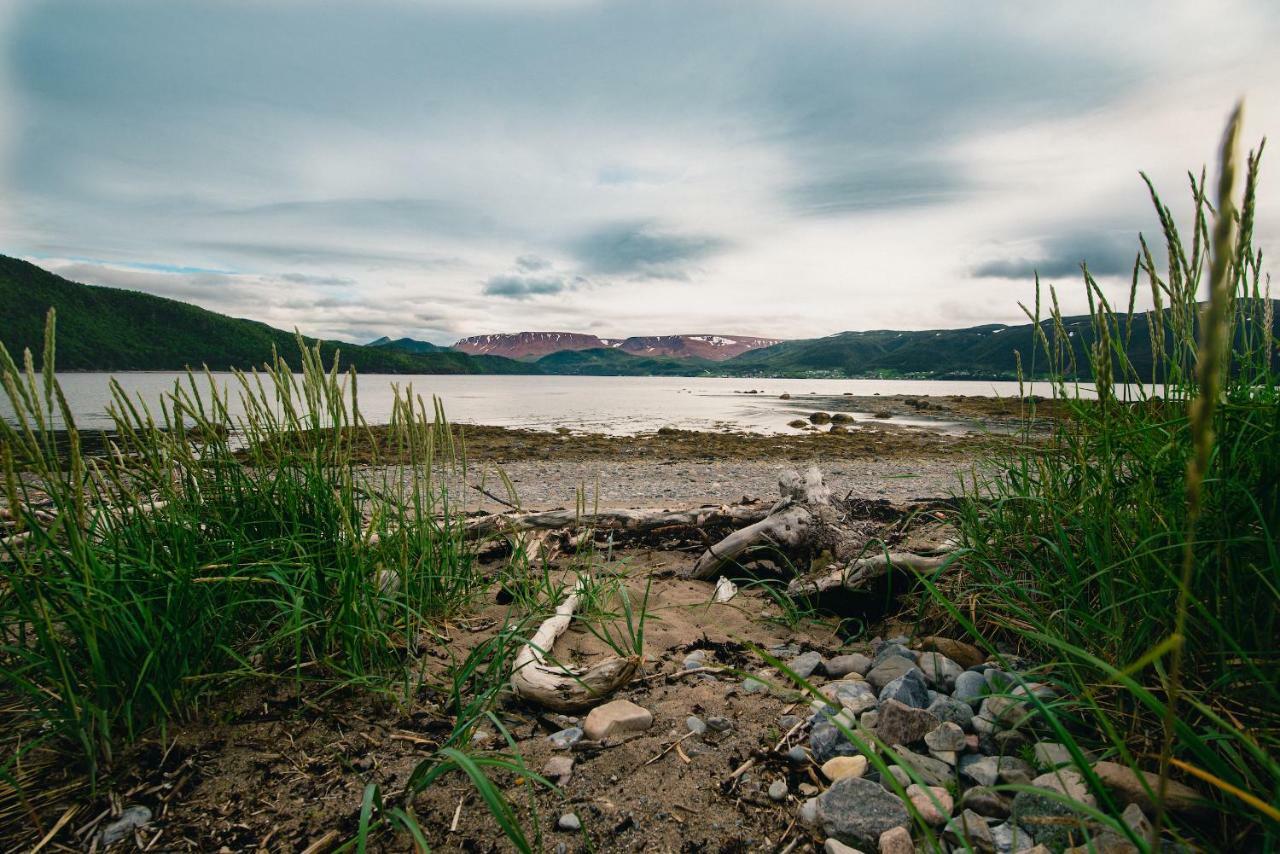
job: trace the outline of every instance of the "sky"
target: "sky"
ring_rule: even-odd
[[[1225,118],[1238,97],[1246,100],[1245,141],[1251,146],[1280,126],[1280,5],[1271,0],[1028,3],[703,0],[363,0],[359,3],[238,0],[0,0],[0,252],[22,257],[74,280],[145,291],[312,335],[361,342],[385,335],[448,343],[467,335],[534,330],[591,332],[605,337],[679,332],[812,338],[850,329],[922,329],[1022,321],[1037,269],[1068,312],[1086,307],[1078,266],[1084,259],[1108,291],[1125,300],[1138,235],[1159,232],[1139,171],[1144,169],[1179,216],[1189,215],[1188,171],[1212,165]],[[1264,157],[1257,243],[1280,248],[1280,200]]]

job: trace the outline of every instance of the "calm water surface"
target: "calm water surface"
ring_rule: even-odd
[[[633,435],[665,426],[702,430],[728,429],[767,433],[788,432],[787,422],[816,410],[851,412],[858,420],[872,418],[865,403],[847,399],[848,395],[866,397],[874,394],[1016,396],[1019,388],[1015,382],[896,380],[809,380],[775,379],[545,376],[360,375],[359,404],[369,423],[386,423],[390,417],[394,385],[426,397],[439,396],[451,421],[546,430],[566,427],[576,431]],[[108,380],[112,375],[103,373],[69,373],[58,376],[80,428],[110,427]],[[126,372],[113,375],[130,395],[155,406],[184,374],[161,372]],[[898,417],[893,421],[950,430],[966,429],[953,422]],[[234,389],[232,374],[214,374],[217,383]],[[0,417],[12,418],[12,409],[0,393]],[[778,399],[783,392],[792,395],[791,401]],[[754,388],[759,394],[741,393]]]

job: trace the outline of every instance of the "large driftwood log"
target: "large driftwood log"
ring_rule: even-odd
[[[467,522],[466,531],[469,536],[478,537],[532,530],[547,529],[553,530],[590,528],[600,530],[648,531],[668,527],[699,527],[710,524],[741,524],[754,522],[765,517],[771,510],[766,504],[756,502],[735,505],[705,506],[688,510],[675,511],[666,509],[615,510],[586,514],[567,509],[522,513],[501,513],[476,518]]]
[[[584,670],[548,663],[547,657],[559,636],[569,627],[585,582],[580,577],[573,590],[557,608],[552,616],[542,623],[535,634],[518,652],[514,661],[511,682],[514,692],[522,698],[545,707],[561,711],[579,710],[602,700],[631,680],[640,662],[639,657],[611,658]]]

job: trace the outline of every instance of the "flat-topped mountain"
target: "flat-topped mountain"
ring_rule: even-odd
[[[605,339],[589,334],[565,332],[521,332],[475,336],[462,339],[453,345],[453,349],[475,355],[495,355],[518,359],[536,360],[552,353],[602,349],[615,349],[638,356],[723,361],[753,350],[780,343],[781,339],[711,334],[697,334],[634,336],[623,339]]]

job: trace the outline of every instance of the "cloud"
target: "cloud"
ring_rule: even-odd
[[[552,266],[551,262],[544,258],[534,255],[525,254],[518,257],[515,262],[516,268],[523,272],[534,272],[547,269]]]
[[[1014,255],[991,259],[973,267],[972,274],[981,277],[1027,280],[1038,274],[1043,278],[1078,277],[1082,275],[1081,264],[1086,263],[1093,276],[1113,276],[1131,273],[1139,246],[1136,232],[1120,231],[1076,231],[1061,235],[1043,238],[1034,257]]]
[[[654,223],[633,221],[614,223],[592,231],[572,241],[568,249],[587,270],[596,273],[658,278],[683,278],[694,263],[728,247],[728,242],[718,237],[695,234],[682,234],[662,229]]]
[[[481,291],[487,295],[519,300],[529,299],[535,296],[555,295],[567,289],[568,285],[563,278],[551,276],[540,277],[515,274],[502,274],[491,277],[485,283]]]

